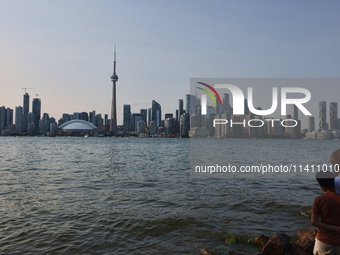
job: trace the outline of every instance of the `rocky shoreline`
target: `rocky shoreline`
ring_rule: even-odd
[[[260,251],[253,253],[244,253],[247,251],[238,249],[235,245],[239,242],[239,238],[236,236],[225,239],[225,241],[232,249],[228,249],[227,253],[223,252],[204,249],[200,250],[202,255],[222,255],[226,254],[231,255],[282,255],[313,255],[313,251],[315,242],[315,236],[318,230],[314,229],[302,229],[298,231],[297,236],[297,240],[293,241],[295,239],[283,232],[277,233],[270,237],[264,235],[260,235],[254,239],[251,244],[255,249],[255,247]]]

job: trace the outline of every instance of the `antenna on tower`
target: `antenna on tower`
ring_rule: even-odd
[[[116,46],[114,43],[114,71],[113,69],[115,75],[116,71]]]
[[[32,88],[21,88],[25,90],[25,95],[26,93],[26,89],[34,89]]]

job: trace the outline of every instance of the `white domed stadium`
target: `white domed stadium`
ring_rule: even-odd
[[[97,127],[91,123],[83,120],[77,119],[73,120],[71,120],[59,126],[58,129],[62,131],[61,132],[65,133],[82,134],[86,134],[97,129]]]

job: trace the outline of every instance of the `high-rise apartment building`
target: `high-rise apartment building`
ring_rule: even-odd
[[[315,118],[313,117],[308,117],[308,132],[312,132],[315,131]]]
[[[23,131],[23,132],[27,132],[28,119],[26,118],[28,118],[29,108],[29,94],[27,93],[25,93],[23,97],[23,129],[22,127]]]
[[[13,109],[7,108],[6,111],[6,124],[5,128],[10,125],[13,124]]]
[[[194,114],[196,114],[196,96],[188,94],[186,94],[185,97],[186,100],[185,105],[186,107],[185,112],[189,114],[190,116]]]
[[[20,106],[19,106],[15,108],[15,120],[16,132],[18,133],[22,133],[23,131],[22,126],[23,128],[23,108]]]
[[[140,109],[140,112],[143,116],[143,120],[146,124],[147,120],[147,109]]]
[[[161,105],[154,100],[152,102],[152,121],[155,121],[157,125],[157,127],[160,127],[161,125]]]
[[[319,101],[319,129],[327,129],[326,116],[326,103],[325,101],[321,101],[320,103]]]
[[[139,113],[133,113],[131,116],[131,131],[137,131],[137,124],[139,121],[143,121],[143,115]]]
[[[131,105],[124,105],[123,108],[123,130],[130,131],[131,131]]]
[[[338,116],[337,115],[337,109],[338,107],[336,102],[331,102],[330,105],[330,128],[331,130],[338,129],[337,120]]]
[[[183,100],[181,99],[178,100],[179,105],[178,110],[178,119],[180,119],[180,117],[184,112],[183,104]]]
[[[1,132],[1,131],[5,129],[6,123],[6,109],[3,105],[1,108],[0,106],[0,134]]]
[[[33,101],[32,110],[34,114],[34,121],[36,132],[38,131],[39,127],[39,122],[41,115],[41,102],[40,98],[34,98]]]
[[[227,93],[223,94],[223,113],[226,113],[231,115],[232,113],[232,111],[229,100],[229,95],[230,94]]]
[[[298,107],[294,104],[292,104],[291,107],[291,118],[295,120],[298,120]]]

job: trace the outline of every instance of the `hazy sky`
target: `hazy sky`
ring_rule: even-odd
[[[339,77],[340,63],[340,14],[340,2],[335,1],[158,1],[13,1],[0,1],[0,69],[0,105],[12,108],[22,104],[24,91],[21,89],[29,86],[30,102],[37,93],[42,100],[42,113],[46,112],[57,119],[64,113],[69,113],[96,110],[97,113],[110,114],[112,88],[111,84],[113,44],[117,44],[117,73],[119,77],[117,89],[118,124],[122,124],[123,104],[131,104],[131,112],[138,112],[142,108],[150,108],[153,99],[162,105],[162,113],[174,113],[178,106],[178,100],[190,91],[190,78],[203,77],[234,77],[239,78],[258,77],[287,78],[305,77]],[[337,86],[329,90],[330,95],[336,93],[340,95],[340,90]]]

